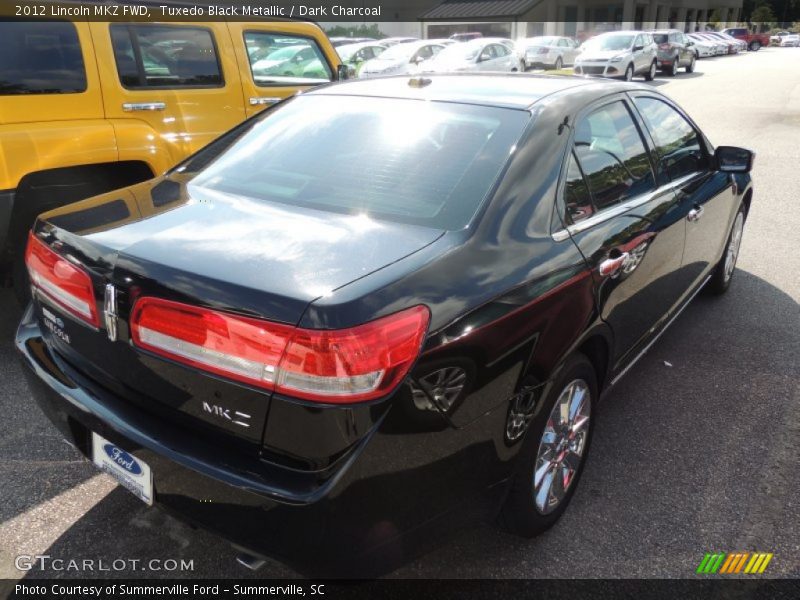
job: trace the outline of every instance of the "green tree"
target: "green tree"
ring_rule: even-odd
[[[339,25],[325,29],[325,33],[330,37],[367,37],[377,39],[381,39],[387,37],[384,33],[380,31],[378,24],[373,24],[368,26],[365,24],[360,24],[357,26],[347,26]]]
[[[765,3],[761,3],[755,7],[751,14],[750,21],[754,24],[758,26],[761,31],[769,29],[777,20],[771,6]]]

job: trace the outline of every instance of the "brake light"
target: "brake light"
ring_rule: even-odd
[[[417,306],[353,328],[338,330],[312,330],[195,307],[180,303],[147,297],[136,302],[131,320],[134,345],[185,364],[266,389],[309,400],[332,403],[348,403],[373,399],[388,394],[401,382],[418,356],[429,320],[428,308]]]
[[[38,293],[76,317],[95,327],[99,327],[99,321],[91,278],[88,274],[51,249],[30,231],[25,254],[25,261],[30,277],[31,283]]]

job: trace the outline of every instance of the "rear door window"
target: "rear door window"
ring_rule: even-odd
[[[295,35],[260,31],[245,31],[244,38],[253,79],[257,86],[314,85],[332,81],[333,71],[324,54],[315,40]]]
[[[117,68],[122,85],[128,89],[149,88],[222,87],[224,83],[213,36],[210,30],[200,27],[152,25],[111,25],[111,35]]]
[[[575,150],[582,170],[585,175],[597,210],[607,208],[655,189],[655,182],[649,157],[640,133],[624,101],[616,101],[599,108],[580,121],[577,127],[574,140]]]
[[[56,94],[83,93],[87,87],[86,73],[77,31],[72,23],[64,21],[25,21],[6,19],[0,21],[0,95]]]
[[[581,171],[574,153],[572,151],[568,157],[568,161],[564,186],[564,199],[569,223],[573,224],[589,217],[595,212],[588,186]]]

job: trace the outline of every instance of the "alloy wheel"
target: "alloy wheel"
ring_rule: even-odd
[[[625,75],[625,81],[632,81],[633,77],[633,66],[629,65],[626,70]]]
[[[412,399],[417,409],[422,410],[449,410],[465,386],[467,378],[466,371],[459,367],[448,367],[431,372],[419,380],[424,385],[432,396],[438,406],[434,406],[426,393],[412,380],[408,380],[412,393]]]
[[[558,397],[549,416],[538,448],[533,485],[533,491],[536,508],[542,514],[548,514],[558,507],[578,474],[583,454],[588,440],[591,411],[591,393],[588,384],[583,379],[575,379],[566,385]]]
[[[652,62],[651,65],[649,72],[649,80],[654,80],[656,76],[657,68],[656,62]]]
[[[743,232],[744,216],[742,212],[738,212],[731,234],[731,236],[726,253],[724,267],[724,282],[729,281],[734,271],[740,249]]]

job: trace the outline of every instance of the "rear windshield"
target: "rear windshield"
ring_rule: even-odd
[[[348,214],[362,214],[375,218],[452,230],[464,228],[480,207],[530,119],[529,112],[499,108],[413,100],[316,95],[297,97],[275,110],[208,163],[201,153],[185,166],[190,171],[194,164],[203,165],[191,185],[261,200]]]
[[[669,41],[668,36],[668,34],[655,34],[654,32],[653,37],[654,41],[659,44],[666,43]]]

